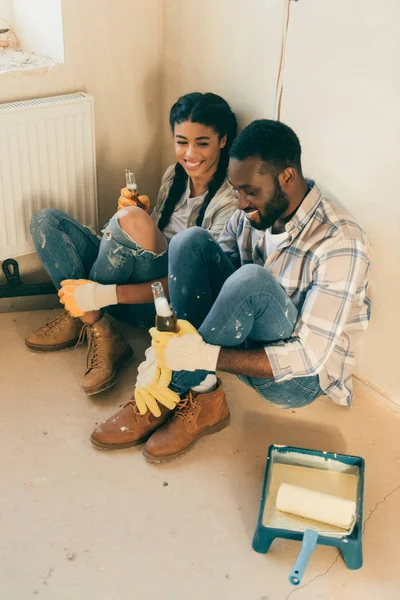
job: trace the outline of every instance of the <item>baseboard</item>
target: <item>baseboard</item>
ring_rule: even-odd
[[[368,381],[364,379],[357,375],[353,375],[353,381],[355,389],[359,389],[360,391],[368,394],[376,400],[391,410],[400,414],[400,403],[397,402],[390,397]]]
[[[5,298],[0,298],[0,313],[20,312],[42,310],[46,310],[56,308],[61,308],[57,294],[48,294],[48,295]]]

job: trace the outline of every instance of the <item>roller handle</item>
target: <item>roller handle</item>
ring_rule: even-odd
[[[307,529],[304,533],[301,550],[297,558],[293,569],[289,577],[289,580],[291,584],[296,586],[300,584],[311,555],[315,549],[317,544],[318,536],[318,532],[311,529]]]

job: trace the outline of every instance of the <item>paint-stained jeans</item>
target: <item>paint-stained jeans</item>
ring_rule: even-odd
[[[169,245],[169,285],[172,307],[179,319],[186,319],[196,326],[204,340],[209,343],[226,347],[257,348],[275,341],[287,339],[291,336],[297,317],[297,310],[285,291],[276,281],[267,270],[260,266],[252,264],[243,266],[236,271],[220,247],[204,229],[194,227],[176,235]],[[279,383],[273,380],[239,376],[240,379],[255,389],[267,400],[283,408],[293,408],[305,406],[322,394],[317,376],[298,378]],[[181,394],[200,383],[207,375],[206,371],[174,372],[170,388]]]
[[[33,215],[31,223],[31,234],[41,262],[57,289],[61,287],[60,283],[65,279],[87,279],[104,284],[128,284],[141,283],[167,276],[168,267],[168,255],[166,251],[159,255],[143,249],[127,235],[121,227],[116,215],[109,221],[103,230],[102,238],[89,228],[81,224],[66,213],[57,209],[44,209]],[[110,312],[118,318],[139,323],[147,328],[154,324],[155,312],[153,303],[147,304],[118,305],[110,308]]]

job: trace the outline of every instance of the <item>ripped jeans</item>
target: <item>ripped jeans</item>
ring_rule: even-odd
[[[194,227],[174,236],[169,247],[169,287],[172,307],[178,318],[190,321],[199,331],[204,340],[211,344],[227,347],[257,348],[290,337],[297,319],[298,311],[284,290],[266,269],[258,265],[250,264],[243,266],[236,271],[220,247],[204,229]],[[309,404],[322,394],[318,376],[302,377],[279,383],[274,380],[240,376],[241,380],[255,389],[266,400],[283,408],[298,408]],[[200,384],[209,372],[199,370],[194,372],[183,371],[174,372],[170,388],[183,395],[187,390]]]
[[[166,277],[168,268],[168,250],[158,255],[143,249],[127,235],[121,227],[116,216],[112,217],[103,230],[102,238],[89,228],[81,224],[66,213],[57,209],[43,209],[33,215],[31,222],[31,234],[41,262],[58,290],[63,279],[87,279],[103,284],[135,284]],[[109,312],[118,319],[136,322],[147,328],[154,325],[155,315],[154,304],[117,305],[109,308]]]

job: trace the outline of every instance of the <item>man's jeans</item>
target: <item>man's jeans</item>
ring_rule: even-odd
[[[297,317],[297,310],[285,291],[263,267],[252,264],[243,266],[236,271],[220,247],[203,228],[194,227],[174,236],[169,247],[169,285],[172,307],[178,318],[190,321],[198,330],[205,341],[211,344],[229,347],[256,348],[291,337]],[[272,379],[253,378],[240,376],[240,379],[255,389],[267,400],[283,408],[301,407],[309,404],[321,394],[318,376],[295,378],[278,384]],[[200,383],[207,375],[206,371],[174,372],[170,388],[181,394]]]
[[[105,227],[101,239],[89,228],[81,224],[63,211],[56,209],[44,209],[33,215],[31,223],[31,234],[41,262],[58,290],[63,279],[87,279],[104,284],[129,284],[142,283],[167,276],[168,264],[167,250],[159,255],[143,249],[125,233],[119,224],[118,218],[114,216]],[[119,305],[110,308],[110,312],[118,318],[139,323],[147,327],[154,325],[155,315],[154,303],[146,304]]]

